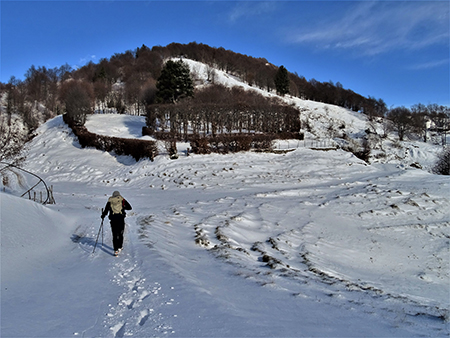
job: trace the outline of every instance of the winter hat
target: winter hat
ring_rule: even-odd
[[[120,195],[119,191],[114,191],[112,195],[114,197],[120,196]]]

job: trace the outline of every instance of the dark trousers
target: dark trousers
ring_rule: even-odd
[[[124,217],[123,215],[111,215],[110,218],[113,242],[114,251],[116,251],[121,248],[123,247],[123,238],[124,230],[125,226]]]

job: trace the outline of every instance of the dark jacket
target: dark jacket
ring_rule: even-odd
[[[126,214],[125,210],[132,210],[132,208],[130,204],[123,197],[119,196],[117,196],[121,198],[121,209],[119,213],[114,213],[112,206],[113,200],[111,200],[115,197],[110,197],[108,201],[102,214],[102,219],[109,213],[110,220],[112,216],[119,216],[119,215],[124,218],[125,218]]]

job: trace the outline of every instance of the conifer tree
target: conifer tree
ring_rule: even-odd
[[[276,74],[274,79],[276,90],[278,94],[283,96],[289,93],[289,78],[287,69],[283,66],[280,66]]]
[[[181,60],[176,61],[168,60],[162,70],[159,78],[158,78],[156,86],[158,91],[157,96],[158,101],[165,103],[176,103],[180,99],[184,97],[192,96],[194,88],[192,78],[191,80],[189,66]]]

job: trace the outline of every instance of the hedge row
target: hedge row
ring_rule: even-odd
[[[133,157],[137,161],[143,158],[149,158],[152,162],[158,154],[157,145],[155,141],[131,139],[112,137],[99,135],[89,132],[85,126],[77,124],[66,114],[62,115],[64,120],[72,130],[74,134],[78,137],[79,142],[82,147],[93,147],[99,150],[110,152],[114,152],[118,155],[128,155]]]
[[[199,154],[208,154],[212,152],[217,153],[224,153],[246,151],[253,149],[259,151],[269,151],[273,150],[273,141],[276,139],[303,139],[303,135],[299,133],[286,133],[282,135],[278,134],[222,134],[215,136],[198,137],[190,141],[190,144],[193,152]]]

